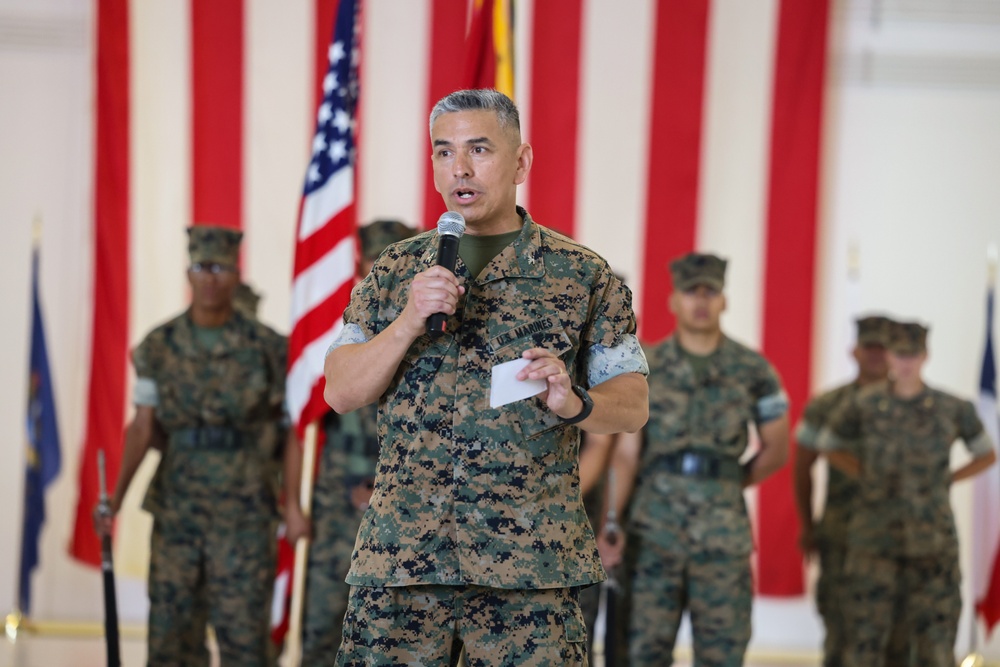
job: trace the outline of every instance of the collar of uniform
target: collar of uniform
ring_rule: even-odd
[[[438,249],[439,244],[436,230],[432,230],[432,233],[428,233],[424,242],[426,246],[423,253],[420,255],[419,262],[424,265],[425,269],[432,267],[437,263]],[[460,257],[456,257],[455,275],[461,276],[469,273]]]
[[[522,229],[518,237],[490,262],[481,283],[485,283],[509,277],[538,279],[545,275],[541,236],[541,230],[524,208],[517,205],[516,209],[523,221]]]
[[[219,339],[211,349],[206,351],[215,357],[243,347],[245,330],[248,322],[238,311],[233,310],[231,316],[222,326],[222,334]],[[187,352],[189,356],[197,356],[205,351],[196,341],[194,331],[195,325],[191,316],[190,306],[179,320],[175,333],[174,339],[181,351]]]
[[[522,229],[518,237],[491,261],[482,280],[482,284],[508,277],[541,278],[545,273],[540,229],[524,208],[517,205],[516,209],[523,221]],[[436,263],[438,251],[435,233],[428,235],[427,246],[419,261],[428,268]],[[463,269],[464,265],[459,258],[456,264],[456,275],[469,272]]]
[[[713,353],[709,355],[708,374],[709,378],[718,376],[718,369],[724,365],[733,347],[726,335],[722,334],[719,345]],[[684,352],[675,333],[667,340],[666,353],[667,361],[672,364],[680,364],[679,368],[683,368],[693,379],[693,372],[685,357]]]

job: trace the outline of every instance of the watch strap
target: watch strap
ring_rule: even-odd
[[[573,385],[572,390],[581,400],[583,404],[580,413],[573,417],[569,418],[561,418],[564,424],[569,425],[576,424],[583,421],[589,417],[593,410],[594,405],[592,399],[586,389],[579,385]]]

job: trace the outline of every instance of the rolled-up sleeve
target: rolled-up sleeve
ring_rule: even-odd
[[[589,387],[593,387],[612,378],[625,373],[638,373],[644,376],[648,376],[649,372],[648,362],[637,338],[632,333],[623,336],[619,344],[611,347],[595,344],[588,349],[586,362],[587,366],[587,379]]]

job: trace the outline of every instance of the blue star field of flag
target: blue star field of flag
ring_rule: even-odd
[[[329,68],[322,84],[324,97],[317,114],[316,132],[312,144],[312,156],[307,172],[304,189],[305,196],[322,187],[339,170],[353,165],[355,156],[354,138],[355,116],[358,93],[358,68],[359,56],[358,43],[357,0],[340,0],[334,38],[328,51]]]

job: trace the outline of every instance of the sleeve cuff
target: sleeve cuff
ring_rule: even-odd
[[[811,450],[818,450],[817,443],[820,434],[819,429],[812,424],[803,420],[798,425],[795,432],[795,438],[798,445]]]
[[[763,397],[758,401],[756,409],[757,413],[757,424],[763,424],[774,420],[783,416],[788,412],[789,406],[788,398],[784,391],[779,391],[778,393]]]
[[[133,389],[133,403],[138,406],[145,406],[154,407],[158,406],[158,390],[156,382],[151,378],[141,377],[137,378]]]
[[[995,446],[986,430],[984,428],[979,434],[966,443],[968,449],[973,456],[977,458],[986,455],[995,450]]]
[[[620,343],[612,347],[608,347],[600,344],[594,344],[588,349],[586,362],[588,386],[593,387],[621,374],[630,373],[639,373],[647,377],[649,373],[649,367],[640,343],[635,335],[629,334],[623,336]]]
[[[324,356],[324,360],[334,350],[346,344],[355,344],[367,342],[367,338],[359,325],[351,323],[347,323],[343,328],[337,338],[331,343]]]

